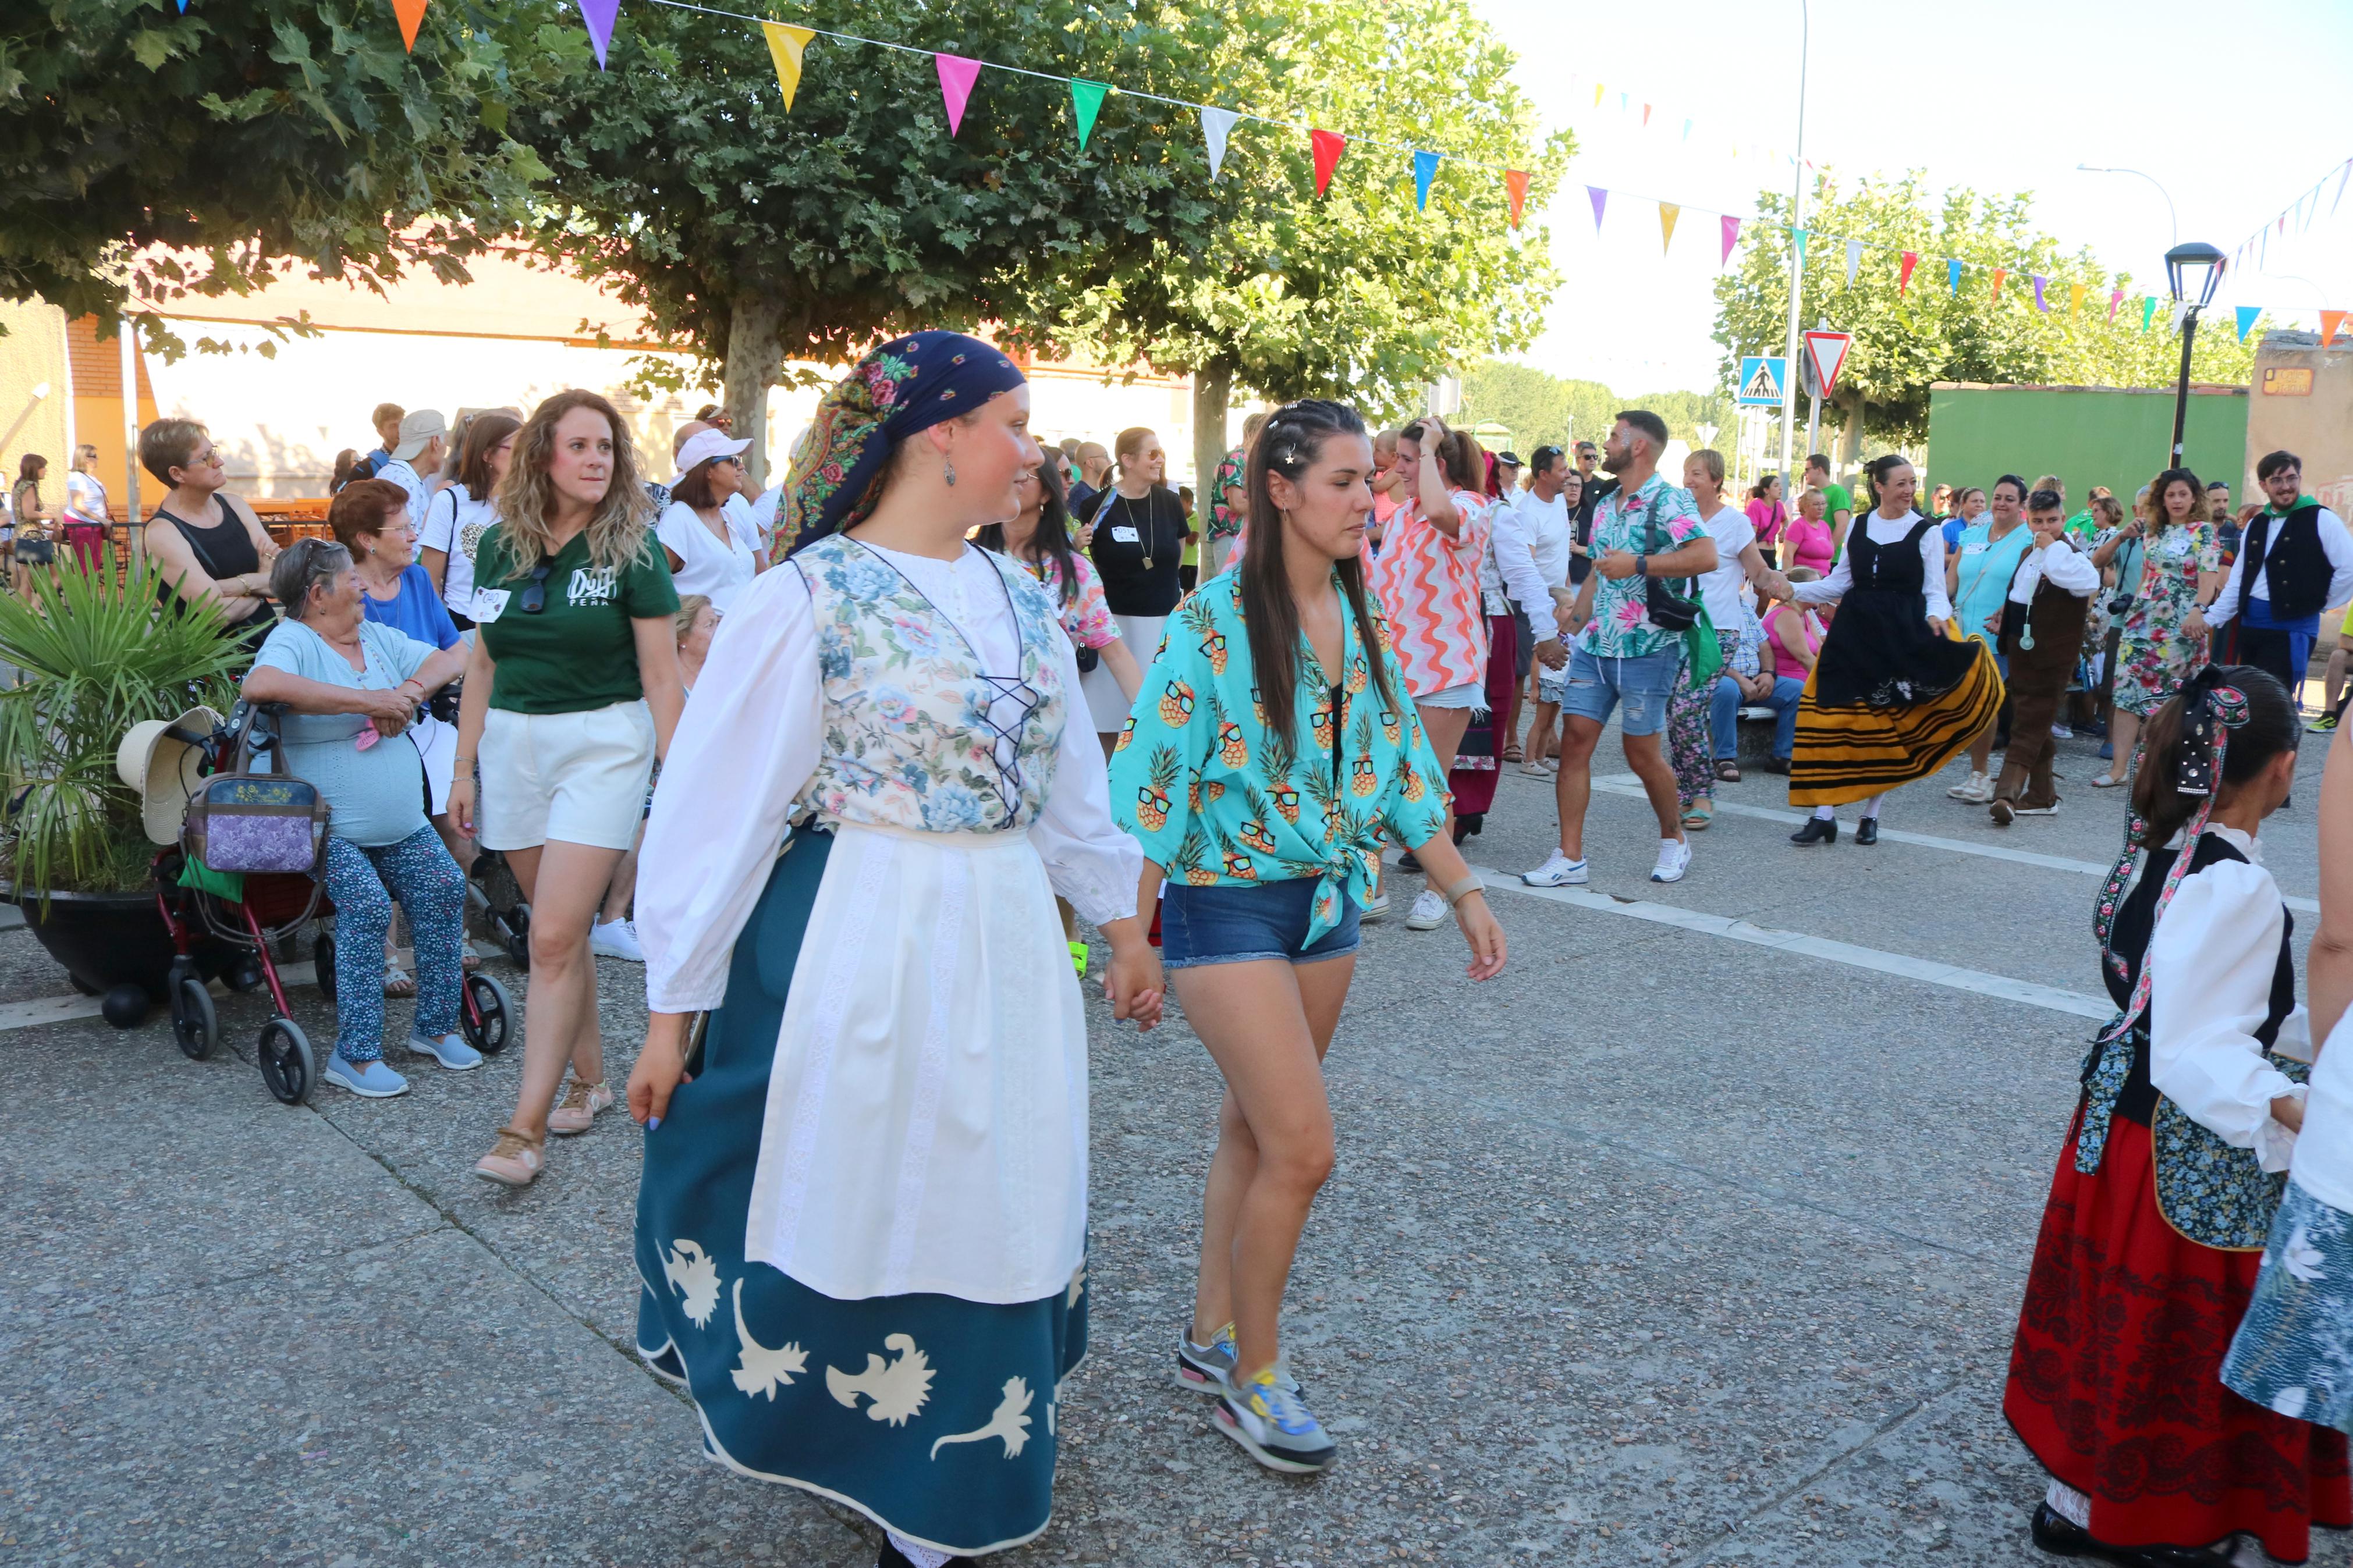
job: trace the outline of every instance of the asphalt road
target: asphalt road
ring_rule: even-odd
[[[1068,1391],[1055,1526],[1006,1564],[1713,1563],[2010,1565],[2038,1560],[2022,1532],[2043,1478],[2000,1419],[1999,1397],[2021,1281],[2098,994],[2089,911],[2125,809],[2080,741],[2063,745],[2063,814],[2004,831],[1925,784],[1891,801],[1881,846],[1792,848],[1778,779],[1733,785],[1684,884],[1647,883],[1656,842],[1640,801],[1605,786],[1593,809],[1589,895],[1494,894],[1514,952],[1504,977],[1472,987],[1457,935],[1371,927],[1330,1067],[1340,1162],[1306,1234],[1290,1305],[1291,1355],[1345,1451],[1335,1472],[1306,1482],[1266,1475],[1209,1426],[1208,1402],[1170,1386],[1168,1349],[1184,1316],[1218,1083],[1181,1019],[1147,1038],[1095,1017],[1092,1357]],[[732,1479],[699,1457],[693,1414],[631,1354],[636,1136],[617,1115],[553,1152],[550,1174],[524,1194],[496,1192],[467,1173],[512,1100],[517,1055],[465,1076],[417,1068],[410,1097],[370,1103],[325,1089],[311,1110],[277,1106],[250,1063],[256,998],[220,1001],[236,1052],[190,1063],[158,1020],[125,1035],[45,1005],[68,988],[26,931],[0,931],[0,1560],[47,1565],[619,1563],[866,1564],[874,1547],[844,1515],[799,1494]],[[1540,861],[1553,832],[1549,784],[1509,772],[1473,863],[1512,873]],[[2296,801],[2263,837],[2269,862],[2291,897],[2315,896],[2317,742]],[[614,1076],[625,1074],[643,1016],[637,970],[601,963]],[[297,1011],[322,1044],[332,1021],[307,987]]]

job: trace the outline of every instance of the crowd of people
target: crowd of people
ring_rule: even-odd
[[[2105,728],[2099,788],[2129,787],[2134,841],[2103,903],[2104,966],[2118,1001],[2055,1184],[2009,1391],[2010,1417],[2055,1478],[2033,1534],[2052,1548],[2185,1564],[2237,1531],[2283,1555],[2308,1523],[2343,1524],[2353,1361],[2316,1330],[2340,1304],[2296,1258],[2353,1259],[2346,1108],[2286,1065],[2297,1023],[2284,907],[2252,847],[2258,824],[2288,799],[2303,675],[2327,608],[2353,599],[2353,540],[2283,451],[2256,466],[2264,500],[2231,516],[2228,489],[2171,468],[2126,504],[2101,490],[2072,515],[2056,475],[1936,490],[1891,453],[1848,489],[1818,456],[1793,497],[1773,475],[1736,496],[1713,449],[1665,472],[1671,431],[1650,411],[1621,413],[1602,443],[1494,453],[1435,415],[1376,431],[1346,405],[1309,399],[1254,416],[1194,507],[1153,430],[1041,447],[1019,368],[976,339],[926,331],[879,347],[822,399],[781,483],[756,496],[722,408],[680,426],[661,480],[604,398],[575,390],[523,410],[377,409],[378,448],[340,460],[327,531],[281,550],[242,500],[202,426],[166,418],[142,434],[139,460],[169,491],[145,529],[167,603],[206,603],[255,654],[244,695],[284,708],[287,762],[328,797],[339,1033],[325,1080],[364,1098],[407,1091],[385,1053],[385,996],[415,996],[404,1065],[480,1066],[456,1029],[470,869],[494,854],[529,901],[531,963],[518,1098],[474,1170],[510,1187],[546,1176],[548,1138],[586,1134],[622,1099],[606,1070],[595,958],[642,961],[650,1022],[625,1094],[647,1137],[638,1234],[641,1353],[695,1397],[709,1446],[730,1467],[844,1498],[890,1531],[885,1566],[982,1554],[1035,1536],[1050,1505],[1058,1384],[1086,1350],[1086,924],[1101,936],[1113,1016],[1151,1029],[1171,990],[1224,1079],[1192,1314],[1172,1336],[1177,1382],[1215,1398],[1212,1422],[1270,1469],[1312,1475],[1339,1455],[1282,1353],[1282,1303],[1294,1250],[1335,1154],[1322,1073],[1363,939],[1409,876],[1408,929],[1459,928],[1474,983],[1502,972],[1508,947],[1460,845],[1484,826],[1505,768],[1552,780],[1559,838],[1528,885],[1587,885],[1593,760],[1610,720],[1658,827],[1651,881],[1683,880],[1752,725],[1803,819],[1790,841],[1876,843],[1883,796],[1968,755],[1954,795],[2004,826],[2059,810],[2052,758],[2073,722]],[[2196,1393],[2152,1416],[2076,1326],[2096,1319],[2155,1337],[2166,1301],[2197,1299]],[[2220,1445],[2232,1471],[2193,1508],[2116,1481],[2105,1453],[2158,1438]],[[2313,1024],[2334,1021],[2353,984],[2315,950]],[[2214,1224],[2200,1231],[2168,1205],[2168,1162]],[[2323,802],[2344,854],[2351,763]],[[28,459],[16,515],[42,516],[41,471]],[[432,719],[426,700],[455,684],[455,721]],[[417,973],[391,966],[405,916]],[[2335,727],[2342,679],[2310,729]]]

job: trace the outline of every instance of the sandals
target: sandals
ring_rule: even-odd
[[[1517,763],[1525,760],[1522,746],[1515,742],[1507,745],[1501,759],[1504,763]]]
[[[1729,760],[1718,761],[1715,765],[1715,775],[1719,782],[1731,783],[1738,783],[1741,779],[1741,773],[1736,763]]]
[[[607,1082],[586,1083],[575,1078],[570,1081],[564,1098],[550,1112],[547,1121],[547,1131],[557,1136],[575,1136],[590,1131],[596,1115],[612,1107],[616,1102],[616,1097]]]
[[[2096,774],[2089,781],[2091,787],[2097,789],[2121,787],[2126,781],[2121,778],[2111,777],[2105,774]]]
[[[393,968],[387,970],[384,984],[384,995],[389,999],[413,999],[417,994],[417,983],[413,975],[403,970]]]
[[[1713,818],[1713,807],[1694,807],[1685,810],[1681,818],[1682,825],[1688,830],[1694,831],[1705,830],[1711,825]]]
[[[475,1163],[473,1173],[494,1184],[519,1188],[530,1185],[543,1168],[545,1141],[522,1134],[511,1126],[502,1126],[492,1150]]]

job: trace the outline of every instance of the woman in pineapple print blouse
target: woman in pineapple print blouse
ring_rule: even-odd
[[[1279,1365],[1277,1318],[1298,1237],[1334,1157],[1332,1123],[1320,1070],[1352,977],[1358,923],[1388,836],[1415,848],[1452,909],[1472,950],[1471,978],[1491,979],[1504,964],[1504,939],[1445,826],[1445,768],[1428,742],[1364,581],[1359,552],[1371,509],[1372,449],[1360,417],[1341,404],[1306,400],[1276,412],[1248,452],[1244,475],[1250,522],[1240,567],[1215,577],[1181,607],[1139,695],[1112,762],[1113,815],[1144,847],[1141,910],[1166,879],[1163,959],[1190,1021],[1228,1084],[1204,1203],[1204,1233],[1195,1314],[1177,1344],[1179,1379],[1220,1399],[1217,1425],[1270,1468],[1305,1474],[1329,1467],[1337,1451]]]

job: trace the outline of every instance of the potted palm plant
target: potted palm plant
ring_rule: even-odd
[[[248,657],[238,644],[222,637],[222,618],[210,604],[159,603],[159,574],[143,557],[119,573],[111,547],[98,570],[86,570],[75,554],[58,561],[55,574],[31,573],[31,598],[0,594],[0,661],[13,668],[0,691],[0,777],[5,778],[6,816],[0,840],[0,893],[22,906],[29,928],[80,989],[93,995],[132,985],[161,999],[174,949],[155,900],[150,867],[155,849],[143,828],[139,794],[117,777],[117,750],[132,726],[205,705],[226,714],[236,699],[236,675]]]

